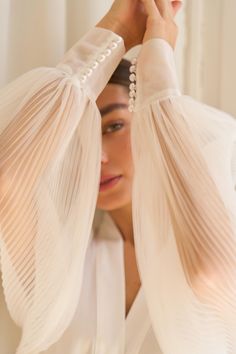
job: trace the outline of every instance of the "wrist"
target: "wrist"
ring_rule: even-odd
[[[95,26],[98,27],[103,28],[111,31],[115,33],[123,38],[126,51],[128,51],[133,45],[132,46],[132,41],[129,35],[128,36],[128,32],[122,23],[117,19],[108,15],[107,15]]]
[[[169,44],[174,50],[176,44],[178,33],[178,28],[175,22],[171,21],[167,23],[165,21],[149,18],[147,22],[147,27],[143,40],[143,44],[152,39],[162,39],[169,43]]]

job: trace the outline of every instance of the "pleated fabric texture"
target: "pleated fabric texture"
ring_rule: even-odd
[[[134,235],[139,269],[152,324],[157,339],[164,354],[232,354],[236,352],[236,304],[235,263],[236,259],[235,230],[235,184],[236,158],[235,154],[236,126],[234,119],[212,108],[208,107],[180,94],[175,69],[173,51],[167,43],[159,38],[148,42],[142,47],[137,66],[137,97],[132,125],[132,143],[135,171],[133,190]],[[11,316],[22,329],[22,339],[16,354],[35,354],[45,350],[59,339],[72,320],[80,295],[86,252],[90,238],[99,184],[101,156],[101,126],[100,117],[94,101],[105,85],[124,53],[124,47],[120,38],[107,30],[94,29],[67,54],[57,68],[51,69],[43,68],[27,73],[3,90],[0,94],[0,233],[1,267],[5,297]]]
[[[16,354],[33,354],[41,352],[58,340],[69,324],[75,312],[80,294],[86,251],[90,238],[100,179],[101,153],[101,117],[94,100],[106,84],[110,76],[115,69],[124,53],[124,44],[120,37],[109,31],[96,28],[91,31],[67,53],[57,68],[38,68],[24,75],[12,83],[0,93],[0,183],[1,187],[0,200],[0,218],[1,232],[0,243],[2,279],[6,301],[12,318],[22,329],[22,338]]]
[[[34,85],[29,74],[12,86],[10,90],[19,90],[19,85],[25,85],[28,80],[30,95],[28,99],[26,90],[21,98],[23,104],[19,106],[13,121],[1,135],[1,164],[3,191],[1,202],[1,257],[4,289],[10,312],[16,323],[23,327],[22,346],[18,353],[36,352],[52,337],[59,336],[70,320],[77,302],[81,285],[85,253],[96,203],[96,193],[99,181],[100,153],[100,143],[90,146],[89,141],[100,142],[100,117],[81,90],[67,79],[58,79],[58,74],[40,70],[33,74]],[[4,115],[10,117],[6,108]],[[86,107],[86,116],[82,116]],[[39,346],[31,348],[37,342]],[[58,159],[52,160],[55,155]]]
[[[235,168],[235,158],[233,154],[236,138],[236,123],[232,117],[181,95],[178,89],[174,67],[173,51],[165,41],[159,39],[146,42],[138,59],[137,68],[137,96],[135,114],[132,124],[132,143],[135,171],[133,191],[133,209],[135,242],[140,273],[154,330],[164,354],[224,354],[232,354],[236,352],[236,207],[234,184],[232,173]]]

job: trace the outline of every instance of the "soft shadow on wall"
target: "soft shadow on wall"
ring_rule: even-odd
[[[185,19],[186,37],[185,56],[184,87],[186,93],[202,101],[225,111],[236,117],[235,89],[236,75],[236,47],[235,43],[236,23],[235,19],[236,9],[236,0],[185,0],[186,4],[185,9]]]

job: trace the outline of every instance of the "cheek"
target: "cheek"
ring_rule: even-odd
[[[132,175],[133,173],[133,164],[131,147],[130,132],[128,131],[123,134],[118,135],[111,140],[111,160],[114,162],[119,163],[119,166],[123,169],[124,173],[128,175]]]

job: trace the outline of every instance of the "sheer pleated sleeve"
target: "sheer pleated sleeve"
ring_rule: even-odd
[[[143,47],[137,61],[136,86],[137,94],[132,125],[132,143],[135,171],[133,198],[134,231],[138,264],[152,322],[155,333],[164,354],[236,354],[236,202],[235,198],[236,146],[236,122],[231,116],[196,101],[189,97],[181,95],[176,74],[173,51],[167,42],[161,39],[154,39],[147,42]]]
[[[2,279],[7,306],[13,319],[22,329],[22,338],[16,354],[35,354],[45,350],[59,338],[70,322],[75,311],[80,293],[85,254],[91,234],[91,227],[94,215],[100,177],[101,151],[101,118],[95,103],[96,98],[106,84],[125,52],[123,40],[112,32],[99,28],[94,28],[69,51],[55,68],[37,68],[25,74],[10,84],[0,92],[0,244]]]

